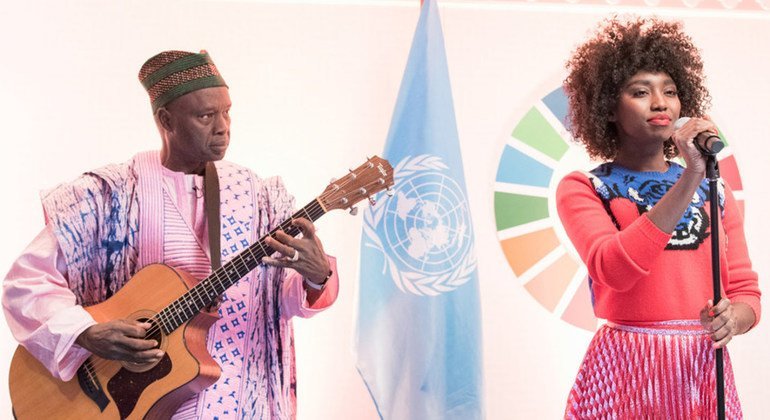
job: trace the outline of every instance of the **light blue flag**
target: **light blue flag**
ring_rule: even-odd
[[[482,359],[480,313],[474,238],[465,184],[441,25],[435,0],[426,0],[422,8],[393,116],[384,154],[393,166],[395,182],[392,197],[379,196],[376,204],[364,213],[357,329],[355,340],[358,369],[372,396],[380,416],[385,419],[483,419]]]

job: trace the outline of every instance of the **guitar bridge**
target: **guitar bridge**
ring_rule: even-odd
[[[110,402],[105,393],[96,375],[90,357],[80,367],[77,372],[78,382],[82,390],[99,408],[102,413]]]

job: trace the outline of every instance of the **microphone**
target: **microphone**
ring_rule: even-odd
[[[720,137],[710,132],[702,132],[695,137],[694,142],[697,149],[704,155],[715,155],[725,147]],[[674,124],[674,129],[677,130],[681,128],[691,118],[687,117],[680,117]]]

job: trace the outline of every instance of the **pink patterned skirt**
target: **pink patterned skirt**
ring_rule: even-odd
[[[712,342],[698,321],[685,320],[625,325],[610,322],[600,328],[594,337],[585,356],[570,394],[565,414],[566,419],[716,419],[715,351],[711,348]],[[742,412],[735,386],[729,354],[725,351],[724,364],[726,419],[742,419]]]

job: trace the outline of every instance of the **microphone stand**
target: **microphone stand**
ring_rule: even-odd
[[[719,222],[720,214],[717,183],[720,175],[716,157],[716,153],[706,153],[706,175],[709,182],[709,194],[711,221],[711,250],[713,293],[713,304],[716,305],[721,299],[720,259],[719,246]],[[718,420],[725,420],[724,366],[723,355],[723,348],[718,348],[715,357],[716,379],[717,405]]]

